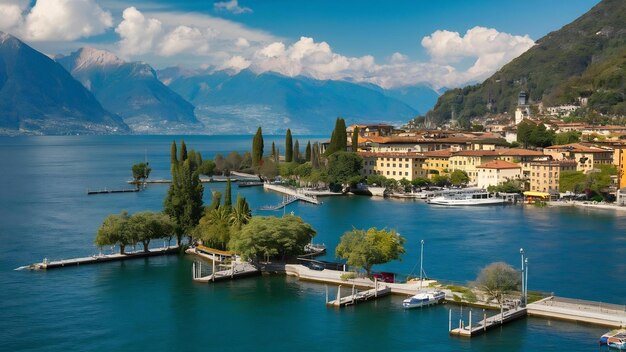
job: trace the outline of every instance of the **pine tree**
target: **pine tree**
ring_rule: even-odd
[[[231,186],[231,181],[230,176],[227,180],[225,191],[224,200],[224,206],[229,209],[232,207],[232,197],[231,190],[232,184]]]
[[[359,127],[357,126],[355,126],[353,130],[352,139],[352,145],[351,145],[353,153],[358,151],[358,145],[359,131]]]
[[[177,164],[178,163],[177,156],[177,146],[175,141],[176,140],[172,141],[170,153],[170,161],[171,165]]]
[[[261,163],[263,156],[263,151],[264,145],[262,133],[262,129],[260,126],[257,131],[253,140],[252,151],[252,163],[253,167],[259,167]]]
[[[285,141],[285,162],[292,162],[293,160],[293,148],[292,135],[290,129],[287,129]]]
[[[311,160],[311,144],[309,140],[308,142],[305,151],[305,161],[310,162]]]
[[[300,162],[300,157],[299,142],[297,139],[294,144],[293,155],[293,161],[296,162]]]
[[[180,158],[179,158],[181,163],[187,160],[188,156],[186,145],[183,139],[181,142]]]

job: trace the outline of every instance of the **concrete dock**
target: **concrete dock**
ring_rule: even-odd
[[[551,296],[539,301],[528,304],[528,315],[533,316],[580,322],[613,327],[626,327],[626,305],[617,305],[605,303],[573,299]]]
[[[345,307],[356,304],[365,302],[379,298],[391,294],[391,289],[384,284],[375,284],[375,288],[363,291],[358,291],[353,284],[351,291],[351,295],[341,297],[341,291],[342,287],[340,284],[337,288],[337,295],[335,300],[329,301],[328,298],[328,287],[327,290],[327,298],[326,305],[333,307]]]
[[[208,264],[200,262],[194,262],[192,267],[193,281],[204,283],[209,283],[235,279],[244,277],[260,275],[261,271],[252,264],[245,262],[232,262],[227,269],[218,271],[216,268],[218,267],[215,262]],[[204,274],[203,265],[205,269],[212,267],[211,273]],[[223,267],[225,265],[219,265]]]
[[[305,194],[305,192],[279,185],[265,183],[263,186],[265,190],[269,190],[289,195],[303,201],[313,204],[319,205],[320,203],[317,198],[317,197],[313,195],[309,195]]]
[[[17,270],[27,269],[32,270],[43,270],[59,268],[71,266],[75,266],[92,264],[141,258],[172,254],[178,254],[179,250],[177,245],[170,247],[166,247],[151,249],[147,252],[141,251],[123,254],[118,253],[105,255],[95,255],[86,257],[74,258],[60,260],[50,261],[45,258],[41,263],[34,263],[30,265],[21,267],[16,269]]]

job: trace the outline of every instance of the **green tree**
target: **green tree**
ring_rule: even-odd
[[[352,151],[354,152],[358,151],[359,126],[355,126],[353,130],[351,143]]]
[[[336,121],[335,128],[331,135],[331,140],[329,145],[325,153],[328,156],[336,152],[341,151],[345,151],[347,144],[347,135],[345,122],[343,118],[338,117]]]
[[[210,160],[203,160],[202,163],[199,168],[198,171],[200,175],[210,176],[214,175],[216,167],[216,163],[214,161]]]
[[[248,223],[252,217],[252,214],[246,199],[241,197],[238,193],[235,206],[232,210],[230,215],[229,222],[237,231],[241,230],[242,226]]]
[[[370,276],[373,265],[386,263],[392,260],[400,259],[400,255],[405,253],[404,245],[405,239],[396,232],[392,230],[388,231],[384,229],[380,230],[373,228],[366,230],[354,229],[343,234],[337,247],[335,252],[337,257],[347,260],[348,265],[364,269]]]
[[[177,153],[177,148],[176,141],[172,141],[170,153],[170,163],[173,164],[178,164]]]
[[[310,242],[316,232],[310,225],[306,223],[298,216],[288,215],[280,218],[257,216],[252,218],[247,224],[243,226],[240,234],[231,241],[231,249],[240,255],[246,260],[257,260],[262,256],[268,261],[270,257],[281,255],[282,257],[303,254],[305,245]]]
[[[313,144],[311,154],[311,165],[313,169],[314,170],[318,170],[321,168],[320,157],[320,148],[318,143],[317,142]]]
[[[587,177],[584,172],[580,171],[562,171],[559,176],[559,190],[562,192],[570,192],[579,193],[583,191],[587,188]]]
[[[290,129],[287,129],[286,133],[285,142],[285,162],[292,162],[293,160],[293,148],[292,135]]]
[[[183,161],[187,160],[188,156],[186,145],[184,141],[184,140],[181,141],[180,158],[179,156],[180,162],[185,162]]]
[[[534,123],[527,121],[522,121],[521,123],[517,125],[517,141],[522,144],[524,148],[528,148],[529,144],[530,146],[531,135],[536,126]]]
[[[294,144],[293,151],[293,161],[299,163],[300,163],[301,156],[300,153],[299,140],[296,140]]]
[[[230,177],[227,178],[227,179],[224,196],[224,206],[228,209],[232,208],[232,186]]]
[[[129,221],[130,217],[126,211],[124,211],[119,214],[111,214],[105,218],[99,228],[94,242],[97,247],[101,248],[105,246],[109,246],[119,245],[120,250],[120,254],[125,254],[125,248],[126,246],[135,244],[130,236]]]
[[[431,181],[427,178],[422,177],[418,177],[414,179],[411,182],[413,186],[418,188],[425,187],[431,184]]]
[[[276,155],[277,153],[276,149],[275,144],[276,143],[272,142],[271,152],[271,156],[275,159],[276,159]]]
[[[553,144],[554,140],[554,132],[547,130],[544,124],[540,124],[534,127],[532,131],[530,137],[529,144],[536,147],[547,147]]]
[[[257,131],[253,139],[252,152],[252,166],[256,168],[260,167],[262,162],[263,156],[263,151],[264,145],[262,132],[262,128],[258,127]]]
[[[451,173],[450,177],[450,181],[454,186],[458,186],[463,185],[468,183],[470,179],[466,172],[462,170],[455,170]]]
[[[221,192],[217,191],[213,191],[212,194],[212,202],[210,208],[211,209],[216,209],[220,207],[221,199],[222,195]]]
[[[399,182],[400,187],[401,187],[404,192],[411,192],[412,188],[412,182],[405,178],[402,178]]]
[[[523,189],[523,181],[517,180],[509,180],[504,182],[503,182],[496,186],[488,186],[487,189],[490,192],[514,193],[521,193]]]
[[[360,172],[363,166],[363,159],[354,153],[342,151],[338,151],[330,155],[328,159],[328,178],[330,183],[339,184],[345,184],[351,177],[360,175]]]
[[[490,299],[494,299],[501,303],[502,303],[502,297],[512,291],[519,290],[521,283],[520,273],[509,265],[503,262],[495,262],[481,269],[474,284],[488,295]]]
[[[568,131],[570,132],[559,133],[555,135],[555,139],[554,143],[557,145],[563,145],[567,144],[580,142],[581,132],[575,131]]]
[[[184,234],[188,234],[197,224],[203,212],[203,203],[202,198],[204,189],[202,184],[199,179],[198,166],[193,159],[185,159],[184,161],[180,161],[176,164],[172,164],[171,170],[172,180],[164,202],[164,212],[170,216],[176,226],[177,245],[180,245],[181,239]],[[183,155],[181,150],[181,160]]]
[[[230,224],[230,210],[225,207],[219,207],[216,209],[207,210],[193,231],[194,237],[200,239],[204,245],[222,250],[226,250],[231,237],[232,231]]]
[[[132,167],[133,180],[136,182],[145,181],[149,176],[151,172],[151,168],[149,167],[149,163],[141,162],[142,163],[134,164]]]
[[[229,171],[237,171],[241,169],[242,161],[242,156],[236,151],[232,151],[227,155],[226,160],[226,164]]]
[[[271,179],[276,177],[279,173],[278,168],[278,163],[270,157],[264,159],[262,164],[260,168],[259,169],[259,174],[266,178],[267,178]]]
[[[174,232],[174,225],[169,217],[165,213],[145,212],[140,212],[132,215],[128,221],[129,231],[134,240],[143,244],[144,252],[148,252],[150,241],[154,239],[166,238],[171,237]]]
[[[311,160],[311,145],[310,141],[308,141],[306,146],[305,153],[305,160],[306,162],[310,162]]]
[[[442,187],[448,186],[451,184],[450,177],[446,175],[434,175],[431,180],[432,180],[432,182],[435,186]]]

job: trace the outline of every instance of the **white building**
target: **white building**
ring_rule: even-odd
[[[519,164],[501,160],[495,160],[478,166],[476,167],[477,173],[477,186],[485,189],[489,186],[496,186],[506,181],[520,179],[522,175],[522,168]]]

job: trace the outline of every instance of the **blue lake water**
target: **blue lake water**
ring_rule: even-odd
[[[342,310],[325,308],[325,286],[281,276],[266,276],[213,285],[194,284],[191,279],[192,258],[174,256],[54,270],[47,272],[13,271],[17,267],[39,261],[97,254],[92,240],[104,216],[121,211],[160,210],[168,186],[156,184],[139,193],[86,196],[86,189],[126,187],[131,165],[147,156],[153,169],[152,178],[168,178],[169,148],[173,136],[0,137],[0,318],[0,351],[132,351],[143,349],[154,351],[225,349],[255,351],[309,350],[314,351],[356,350],[453,351],[582,351],[599,350],[597,339],[607,328],[534,318],[525,319],[471,340],[448,337],[448,307],[458,320],[460,308],[452,305],[404,312],[400,304],[403,297],[389,297],[367,304]],[[310,222],[318,232],[315,241],[328,245],[328,260],[342,233],[352,228],[383,227],[395,229],[408,239],[404,259],[375,268],[404,274],[418,274],[419,242],[425,240],[424,268],[428,276],[461,283],[474,279],[479,269],[494,261],[504,261],[519,268],[519,248],[523,246],[529,259],[529,289],[556,293],[560,296],[626,304],[626,213],[558,208],[508,207],[453,208],[435,207],[419,202],[350,196],[324,199],[323,205],[294,204],[286,208]],[[250,136],[185,136],[187,147],[201,151],[205,158],[233,150],[244,151],[250,149]],[[281,202],[281,196],[253,187],[239,190],[254,208]],[[273,139],[282,150],[283,137],[266,137],[265,146],[268,151]],[[209,189],[223,189],[223,184],[205,184],[205,200],[209,200]],[[309,138],[300,138],[303,147]],[[263,214],[282,215],[282,211]]]

